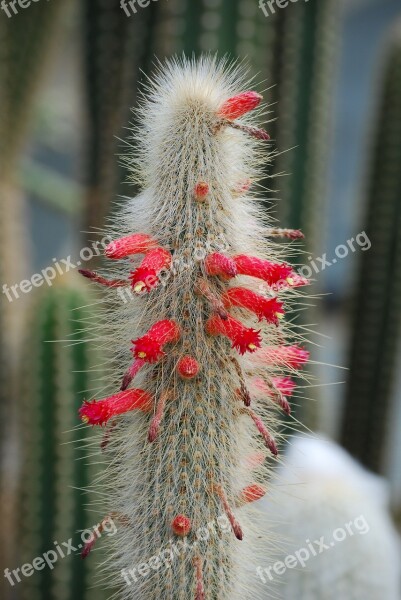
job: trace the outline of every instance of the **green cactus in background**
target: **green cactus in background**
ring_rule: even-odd
[[[58,282],[53,288],[44,290],[34,309],[27,335],[22,397],[24,405],[21,412],[22,470],[20,497],[20,530],[18,560],[19,566],[56,549],[55,540],[67,555],[68,550],[63,543],[73,537],[73,545],[76,549],[83,542],[77,532],[85,527],[92,528],[98,523],[96,511],[85,508],[83,490],[93,476],[93,467],[89,468],[85,459],[86,451],[77,451],[77,446],[85,445],[86,432],[77,427],[71,407],[80,405],[84,394],[91,397],[98,356],[88,341],[83,322],[87,317],[87,309],[81,307],[92,303],[94,299],[78,287]],[[29,577],[21,577],[22,597],[28,600],[90,600],[93,595],[87,572],[94,566],[91,561],[82,561],[78,551],[63,558],[58,557],[52,569],[46,566]],[[99,588],[96,592],[96,600],[102,599],[102,592]]]
[[[121,178],[117,169],[115,157],[118,145],[114,138],[122,136],[122,127],[129,122],[129,107],[135,98],[140,71],[153,53],[153,44],[154,22],[159,3],[153,3],[144,10],[140,10],[129,19],[116,0],[85,0],[83,7],[86,65],[86,101],[89,124],[88,170],[87,183],[88,187],[84,220],[86,227],[97,227],[101,225],[108,210],[110,199],[115,197],[118,182]]]
[[[389,51],[375,136],[367,199],[366,231],[373,247],[361,255],[357,288],[355,297],[351,344],[350,370],[342,430],[342,441],[345,447],[364,464],[375,471],[382,472],[392,405],[393,386],[395,382],[397,353],[400,346],[401,300],[401,108],[400,100],[401,88],[401,37],[399,28]]]

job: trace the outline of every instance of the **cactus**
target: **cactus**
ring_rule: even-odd
[[[84,423],[106,426],[108,465],[98,484],[106,515],[112,514],[120,524],[109,554],[108,575],[98,577],[102,582],[111,579],[121,590],[120,597],[152,600],[256,598],[258,593],[258,578],[245,576],[246,563],[251,565],[261,530],[252,505],[265,494],[264,484],[277,455],[279,439],[274,438],[281,411],[289,413],[293,382],[285,374],[296,374],[309,356],[298,343],[290,343],[291,327],[282,319],[305,280],[295,274],[291,266],[281,261],[283,250],[276,237],[298,238],[300,231],[271,229],[250,186],[260,176],[268,135],[251,117],[260,114],[261,95],[246,90],[247,79],[243,69],[211,58],[196,60],[176,59],[160,67],[156,80],[147,84],[147,94],[140,109],[141,125],[133,131],[137,153],[127,157],[127,164],[142,190],[114,219],[111,231],[114,239],[104,251],[112,266],[103,272],[81,271],[86,278],[105,287],[107,312],[99,324],[102,342],[113,349],[115,356],[110,368],[110,396],[85,401],[79,412]],[[96,539],[83,550],[86,557]]]
[[[274,491],[263,507],[277,524],[275,533],[280,542],[280,547],[274,560],[264,559],[257,569],[258,574],[265,586],[265,598],[269,598],[268,585],[275,586],[276,596],[284,600],[336,600],[340,598],[374,600],[381,598],[396,600],[400,599],[400,550],[398,533],[390,518],[388,509],[389,491],[384,480],[366,471],[341,448],[331,441],[317,438],[295,437],[285,459],[285,463],[277,474],[278,485],[273,485]],[[280,563],[287,566],[280,568]]]
[[[55,549],[55,541],[66,551],[64,544],[72,536],[74,548],[80,543],[77,530],[96,525],[96,516],[91,515],[83,503],[83,492],[94,473],[94,467],[89,467],[82,451],[77,454],[73,444],[85,438],[85,432],[77,428],[71,416],[71,402],[79,403],[80,395],[93,386],[93,373],[97,352],[86,342],[88,337],[79,321],[89,317],[86,309],[80,307],[91,303],[91,298],[82,286],[57,282],[54,287],[43,291],[35,306],[27,336],[27,353],[24,370],[24,389],[20,396],[25,400],[21,413],[22,470],[21,474],[18,547],[17,564],[32,563],[33,559]],[[30,577],[22,577],[22,582],[16,584],[22,598],[33,600],[90,600],[93,593],[88,585],[90,564],[81,561],[79,554],[59,557],[53,569],[46,567],[33,573]],[[96,599],[104,597],[101,590],[97,590]]]
[[[342,426],[342,442],[349,452],[369,468],[380,473],[384,468],[388,446],[388,426],[392,412],[391,402],[397,367],[397,352],[400,347],[401,308],[400,304],[401,292],[400,238],[401,218],[400,202],[401,184],[401,108],[398,100],[401,89],[401,41],[399,25],[389,50],[374,141],[367,198],[366,231],[372,246],[368,252],[364,252],[360,261],[357,287],[354,300],[353,333],[350,350],[350,374],[346,394],[346,402]]]

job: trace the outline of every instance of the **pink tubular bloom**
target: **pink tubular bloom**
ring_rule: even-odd
[[[303,348],[296,345],[286,346],[269,346],[259,350],[253,357],[254,361],[262,365],[280,366],[297,369],[306,363],[309,359],[309,352]]]
[[[160,247],[159,247],[149,251],[139,266],[135,271],[131,272],[129,278],[133,289],[136,293],[140,293],[144,291],[149,291],[155,287],[159,282],[158,276],[163,269],[170,267],[172,259],[170,252]]]
[[[225,279],[229,279],[236,276],[238,272],[236,265],[233,259],[225,255],[218,253],[212,253],[206,257],[204,262],[205,268],[207,274],[213,276],[219,276]]]
[[[295,382],[291,378],[287,377],[271,377],[271,385],[284,395],[290,397],[291,397],[293,393],[296,386]],[[268,385],[266,381],[259,377],[254,377],[251,381],[252,389],[257,393],[272,396],[272,387]]]
[[[266,493],[266,489],[261,486],[257,484],[252,484],[242,489],[240,497],[240,500],[245,503],[250,503],[258,500],[262,498]]]
[[[106,257],[112,259],[120,259],[131,255],[145,253],[158,246],[157,242],[147,234],[137,233],[116,240],[110,243],[106,246],[105,253]]]
[[[263,296],[245,288],[237,287],[228,289],[223,296],[223,301],[226,308],[233,306],[244,308],[256,314],[259,320],[265,319],[268,322],[278,325],[280,319],[284,314],[283,303],[274,298],[268,299]]]
[[[292,268],[288,265],[284,263],[273,263],[267,260],[252,256],[244,255],[238,255],[233,257],[238,270],[238,274],[246,275],[258,278],[263,280],[270,285],[276,284],[279,282],[287,282],[288,278],[294,275]]]
[[[247,91],[230,98],[223,103],[218,112],[219,116],[226,119],[231,120],[239,118],[257,107],[263,98],[261,95],[253,91]]]
[[[180,329],[177,323],[174,321],[166,319],[156,322],[148,331],[145,335],[136,340],[132,340],[133,346],[132,351],[135,357],[150,363],[156,362],[165,355],[163,348],[165,344],[176,341],[180,338]]]
[[[123,391],[101,400],[97,401],[95,400],[90,402],[85,401],[79,410],[79,414],[82,420],[85,424],[98,425],[104,425],[110,418],[136,409],[141,410],[146,412],[150,409],[152,398],[150,394],[141,389],[132,389],[127,391]]]
[[[206,324],[206,331],[212,335],[223,335],[230,339],[232,343],[232,347],[237,349],[241,355],[247,352],[253,352],[258,348],[260,348],[261,342],[260,332],[251,328],[247,328],[240,322],[230,316],[224,320],[219,315],[215,315],[210,317]]]
[[[111,288],[126,286],[128,285],[128,280],[123,280],[113,279],[111,280],[98,275],[96,271],[92,271],[84,269],[79,269],[78,271],[81,275],[90,280],[96,283],[98,283],[106,287],[113,287]]]

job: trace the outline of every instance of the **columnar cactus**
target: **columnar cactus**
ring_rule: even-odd
[[[101,483],[102,498],[107,498],[107,510],[120,524],[109,564],[110,576],[122,585],[121,598],[162,599],[167,600],[257,598],[258,577],[248,580],[243,572],[255,549],[258,532],[251,505],[264,495],[267,476],[278,450],[277,433],[278,413],[291,411],[287,398],[294,391],[290,375],[306,362],[309,354],[297,343],[288,341],[288,328],[282,319],[299,287],[308,283],[279,258],[287,251],[274,237],[298,238],[301,232],[269,228],[251,185],[259,178],[268,134],[255,123],[249,113],[260,115],[260,94],[246,90],[246,75],[240,67],[230,66],[206,57],[198,61],[176,60],[161,68],[155,81],[149,83],[140,112],[142,124],[134,133],[137,154],[127,159],[143,193],[128,202],[108,233],[115,238],[104,251],[111,267],[103,274],[83,270],[81,274],[106,288],[108,308],[101,337],[115,352],[113,388],[109,397],[84,402],[79,414],[85,423],[105,426],[104,451],[111,458]]]

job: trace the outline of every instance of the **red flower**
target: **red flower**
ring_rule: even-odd
[[[232,343],[232,347],[237,349],[241,355],[248,351],[253,353],[261,344],[260,332],[251,328],[247,328],[240,322],[230,316],[224,320],[219,316],[215,315],[215,316],[210,317],[206,324],[206,331],[212,335],[223,335],[229,338]]]
[[[293,393],[296,386],[295,382],[291,378],[287,377],[271,377],[271,384],[285,396],[292,396]],[[254,386],[255,390],[263,394],[268,394],[266,395],[272,396],[272,387],[267,384],[263,379],[259,377],[254,377],[251,381],[252,386]]]
[[[263,348],[256,353],[254,357],[255,361],[261,364],[266,364],[276,366],[282,366],[297,369],[306,363],[309,359],[309,352],[300,346],[294,345],[289,346],[271,346]]]
[[[229,257],[219,253],[212,253],[206,257],[204,262],[205,268],[207,274],[213,276],[219,276],[225,279],[229,279],[236,276],[238,272],[236,265],[233,259]]]
[[[291,397],[293,393],[296,386],[295,382],[289,377],[273,377],[271,380],[274,387],[280,391],[283,395]]]
[[[253,484],[244,488],[241,492],[241,498],[242,502],[249,503],[256,501],[262,498],[266,494],[266,490],[261,486],[257,484]]]
[[[288,265],[284,263],[273,263],[267,260],[256,257],[244,255],[238,255],[233,257],[238,270],[238,274],[246,275],[258,278],[263,280],[270,285],[276,284],[280,282],[286,283],[288,278],[294,275],[292,268]]]
[[[135,271],[131,272],[129,277],[133,290],[137,293],[145,291],[149,291],[159,283],[158,274],[164,269],[170,267],[172,259],[171,253],[162,248],[159,247],[149,251],[139,266]]]
[[[188,535],[191,530],[192,525],[190,519],[184,515],[179,514],[175,517],[171,525],[173,532],[177,535],[181,537]]]
[[[191,379],[195,377],[198,373],[200,369],[198,361],[194,358],[192,356],[186,355],[179,360],[177,366],[177,370],[180,376],[184,379]]]
[[[257,315],[260,320],[264,319],[268,322],[278,325],[280,319],[284,313],[283,303],[274,298],[268,299],[263,296],[245,288],[235,287],[229,289],[223,296],[224,305],[228,308],[231,306],[235,306],[247,309]]]
[[[152,398],[150,394],[141,389],[132,389],[127,391],[123,391],[99,401],[94,400],[90,402],[85,401],[79,411],[79,415],[84,423],[94,425],[103,425],[112,417],[137,409],[147,411],[150,409]]]
[[[231,120],[237,119],[258,106],[263,98],[261,95],[253,91],[248,91],[230,98],[223,103],[218,112],[219,116],[226,119]]]
[[[156,362],[164,355],[163,346],[170,342],[177,341],[180,337],[180,329],[176,322],[171,320],[166,319],[155,323],[144,336],[132,341],[134,347],[132,351],[135,357],[151,363]]]
[[[120,259],[135,254],[146,253],[153,248],[157,247],[157,242],[148,235],[141,233],[137,233],[116,240],[107,245],[105,252],[106,256],[111,259]]]

